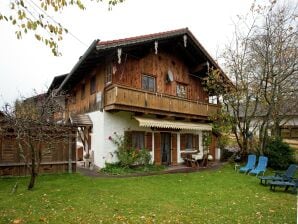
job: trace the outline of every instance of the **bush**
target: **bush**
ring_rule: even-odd
[[[269,141],[269,143],[264,152],[264,153],[268,158],[268,166],[269,166],[275,169],[286,169],[294,160],[294,150],[286,143],[281,140],[283,139],[278,138],[274,138]]]
[[[225,148],[223,149],[221,149],[221,161],[224,162],[222,161],[226,161],[230,160],[230,159],[234,154],[234,152],[229,150]]]
[[[148,150],[144,149],[139,150],[139,149],[132,148],[130,145],[129,139],[128,139],[123,136],[119,135],[116,133],[114,133],[115,137],[114,138],[110,137],[109,138],[117,147],[117,151],[116,149],[115,153],[117,156],[119,165],[123,167],[131,167],[141,165],[149,165],[151,160],[151,156]]]

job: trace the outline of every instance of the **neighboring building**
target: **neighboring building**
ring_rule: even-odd
[[[85,154],[92,150],[94,155],[94,164],[99,167],[104,167],[106,162],[116,162],[116,146],[108,139],[116,133],[129,136],[135,148],[147,148],[151,153],[153,160],[156,164],[175,164],[183,162],[182,154],[198,150],[203,154],[203,131],[211,132],[210,116],[218,112],[219,105],[209,103],[209,95],[204,86],[204,80],[210,67],[221,69],[187,28],[172,31],[110,41],[94,41],[68,75],[63,77],[63,81],[57,77],[55,82],[61,82],[59,87],[54,91],[67,93],[65,106],[66,110],[65,118],[69,117],[70,121],[79,127],[79,139],[83,142]],[[217,159],[215,136],[214,136],[209,153]],[[226,82],[230,82],[223,72],[222,77]]]
[[[297,139],[298,141],[298,103],[297,99],[293,100],[292,100],[290,104],[288,102],[284,102],[280,108],[281,108],[278,114],[275,115],[275,117],[270,119],[269,122],[269,133],[267,134],[271,135],[273,128],[277,129],[274,126],[274,122],[278,121],[279,126],[279,130],[280,136],[281,137],[285,139]],[[251,125],[250,130],[253,135],[257,137],[259,136],[259,128],[261,125],[266,115],[268,108],[266,108],[263,104],[262,106],[258,106],[255,112],[255,114],[251,120]],[[244,114],[244,109],[246,108],[242,107],[240,111],[239,116],[242,121],[243,121],[245,115]],[[249,113],[248,114],[249,116],[253,116]],[[250,112],[251,109],[247,111]]]

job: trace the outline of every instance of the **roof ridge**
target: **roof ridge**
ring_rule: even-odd
[[[157,38],[161,36],[165,36],[177,33],[180,34],[180,33],[189,32],[189,30],[186,26],[186,28],[182,28],[173,30],[166,31],[154,33],[142,35],[139,35],[125,38],[113,39],[115,40],[99,41],[97,42],[97,46],[108,45],[118,43],[124,43],[128,41],[140,40],[141,39],[152,38],[157,37]]]

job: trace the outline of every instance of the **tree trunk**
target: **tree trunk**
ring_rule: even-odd
[[[37,175],[36,168],[36,157],[34,147],[31,143],[30,145],[31,151],[31,176],[30,181],[28,186],[28,190],[32,190],[35,184],[35,180]]]
[[[37,173],[32,170],[30,181],[28,186],[28,190],[32,190],[35,184],[35,180],[37,175]]]

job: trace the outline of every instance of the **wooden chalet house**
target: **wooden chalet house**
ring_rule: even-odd
[[[55,78],[51,86],[57,93],[62,91],[69,95],[65,103],[66,111],[65,118],[78,125],[80,132],[79,137],[83,143],[86,153],[93,150],[95,166],[104,167],[106,162],[116,162],[115,146],[108,138],[113,137],[115,132],[120,135],[128,134],[134,147],[148,149],[151,153],[154,164],[175,164],[183,162],[182,155],[198,151],[203,154],[203,132],[212,130],[209,117],[218,112],[219,105],[209,103],[210,96],[204,88],[203,78],[206,77],[209,68],[220,68],[189,30],[187,28],[172,31],[103,42],[95,40],[76,64],[69,74]],[[209,153],[217,159],[214,137]],[[222,73],[225,80],[229,82],[228,78]]]

